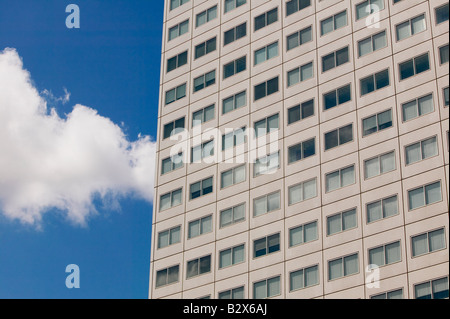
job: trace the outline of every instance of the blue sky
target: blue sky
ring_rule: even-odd
[[[55,108],[61,119],[72,112],[75,104],[80,104],[96,110],[101,117],[107,118],[120,127],[130,143],[137,140],[139,134],[156,137],[163,9],[163,1],[147,0],[48,0],[44,1],[28,0],[0,0],[0,52],[6,48],[14,48],[23,60],[23,68],[30,72],[33,86],[40,92],[47,90],[57,97],[63,97],[66,89],[70,94],[70,101],[66,103],[48,98],[48,108]],[[8,217],[0,211],[0,298],[146,298],[148,291],[152,206],[150,201],[132,194],[119,197],[120,209],[113,205],[108,205],[100,198],[92,200],[98,214],[91,214],[84,225],[71,222],[63,210],[50,207],[43,211],[39,226]],[[81,14],[81,29],[66,29],[65,22],[67,15],[64,8],[71,3],[78,4]],[[80,289],[68,289],[65,285],[65,267],[69,264],[77,264],[80,268]]]

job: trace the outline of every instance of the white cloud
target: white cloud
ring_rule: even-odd
[[[69,100],[70,93],[66,90],[63,98],[55,98],[50,91],[45,91],[40,95],[31,82],[29,71],[23,70],[23,64],[17,52],[13,49],[5,49],[0,55],[0,212],[12,219],[17,219],[25,223],[39,225],[45,213],[55,208],[66,213],[69,220],[81,225],[85,224],[88,217],[97,212],[94,203],[96,198],[116,208],[120,199],[126,196],[135,196],[151,202],[153,197],[155,144],[148,136],[139,136],[136,141],[129,141],[120,127],[107,118],[101,116],[94,109],[77,104],[66,118],[59,117],[55,109],[48,109],[46,96],[64,103]]]

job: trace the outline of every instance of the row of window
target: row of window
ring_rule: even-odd
[[[322,36],[347,25],[347,9],[320,21],[320,27]],[[424,20],[420,15],[416,18],[412,19],[408,22],[402,23],[396,26],[397,34],[397,41],[401,40],[411,32],[417,33],[426,28]],[[356,19],[359,20],[379,11],[384,9],[384,0],[367,0],[356,5]],[[256,31],[266,26],[278,21],[278,6],[254,18],[254,30]],[[201,12],[196,15],[196,28],[202,25],[217,18],[217,4]],[[310,6],[311,0],[291,0],[286,3],[286,16],[290,15]],[[439,24],[449,20],[449,7],[448,3],[435,9],[436,24]],[[246,3],[246,0],[225,0],[224,7],[224,14]],[[189,1],[190,0],[171,0],[170,9],[171,10]],[[170,30],[174,29],[175,27],[169,29],[169,41],[174,38],[171,34]],[[408,29],[408,23],[414,30]],[[188,23],[188,20],[182,23]],[[181,34],[177,33],[177,36]]]
[[[319,269],[319,263],[289,272],[289,292],[291,292],[313,286],[318,285],[320,280]],[[359,254],[356,253],[328,261],[328,279],[329,281],[359,273]],[[414,285],[415,299],[441,299],[448,298],[448,277],[444,277]],[[383,265],[394,263],[401,260],[400,242],[395,242],[375,248],[369,250],[369,258],[373,261],[379,262]],[[276,276],[257,281],[253,283],[253,299],[259,299],[269,298],[281,294],[281,275]],[[211,272],[211,255],[187,261],[186,279],[192,278],[207,273]],[[168,285],[179,281],[179,264],[156,272],[156,288]],[[229,266],[234,260],[237,263],[243,262],[244,256],[244,248],[242,244],[229,249],[222,251],[219,260],[219,265]],[[219,299],[240,299],[244,298],[244,286],[240,286],[232,289],[223,291],[218,294]],[[373,295],[371,299],[401,299],[403,296],[403,289],[386,292],[381,294]],[[268,249],[267,242],[261,244],[261,249]]]
[[[424,115],[431,113],[435,110],[434,104],[433,93],[422,96],[401,104],[402,116],[402,121],[406,122]],[[369,135],[392,126],[392,110],[390,109],[372,115],[362,120],[363,132],[363,136]],[[323,107],[324,111],[340,105],[347,102],[351,101],[351,87],[349,83],[343,86],[323,94]],[[314,115],[314,99],[310,99],[287,109],[287,126]],[[278,118],[278,114],[265,118],[254,123],[255,138],[279,128]],[[242,107],[246,105],[246,91],[242,91],[223,100],[222,107],[222,115]],[[212,104],[202,109],[197,111],[192,114],[192,127],[208,122],[215,118],[215,104]],[[172,136],[181,132],[185,129],[185,116],[174,121],[165,124],[163,128],[163,140]],[[366,84],[372,88],[379,87],[381,81],[377,73],[373,76],[363,79]],[[449,87],[445,87],[443,91],[444,108],[449,105]],[[267,131],[261,130],[265,127]],[[376,87],[374,83],[378,83]]]
[[[429,54],[428,52],[399,63],[398,68],[400,81],[421,73],[430,70]],[[385,69],[360,79],[360,97],[390,85],[389,69]],[[313,66],[313,62],[311,61],[291,70],[287,71],[287,88],[314,77]],[[351,95],[350,84],[338,89],[338,94],[334,91],[324,94],[324,108],[325,110],[346,102],[351,99]],[[322,61],[323,71],[327,71],[348,62],[348,46],[322,57]],[[279,77],[277,76],[254,86],[254,102],[279,91]],[[222,66],[224,79],[246,70],[247,66],[246,55]],[[195,78],[193,82],[193,93],[197,92],[216,83],[216,70],[212,70]],[[165,92],[165,105],[170,104],[182,98],[186,97],[186,82]],[[277,50],[277,46],[272,44],[255,52],[258,56],[257,60],[260,61],[264,60]],[[170,59],[167,68],[171,69],[181,63],[186,63],[186,52],[185,52]],[[441,48],[441,61],[448,64],[449,55],[448,44]],[[235,108],[228,106],[223,108],[223,114]]]

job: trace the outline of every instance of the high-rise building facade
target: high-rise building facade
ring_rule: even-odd
[[[449,248],[449,0],[165,0],[158,127],[158,141],[149,292],[151,298],[448,298]]]

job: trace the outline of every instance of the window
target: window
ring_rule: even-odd
[[[221,188],[224,188],[241,182],[245,181],[246,177],[246,168],[245,164],[226,171],[225,171],[221,173]]]
[[[224,14],[240,6],[245,4],[246,2],[246,0],[225,0]]]
[[[341,65],[345,63],[349,62],[349,56],[348,47],[346,47],[331,53],[331,54],[322,57],[322,72],[325,72]]]
[[[443,90],[444,106],[448,106],[450,104],[449,99],[449,87],[447,87],[443,89]]]
[[[439,24],[449,20],[449,3],[446,4],[435,9],[436,20],[436,24]]]
[[[177,266],[174,266],[157,271],[156,276],[156,281],[155,288],[168,285],[172,283],[178,282],[179,269],[179,265],[175,265]]]
[[[243,91],[238,93],[223,100],[222,113],[223,114],[225,114],[246,105],[246,91]]]
[[[218,298],[219,299],[244,299],[244,286],[242,286],[236,288],[224,291],[219,293]]]
[[[324,110],[327,110],[334,107],[347,102],[351,100],[351,88],[350,83],[346,85],[339,88],[323,94]]]
[[[353,126],[354,125],[350,124],[345,126],[329,132],[325,133],[324,138],[325,136],[325,150],[327,150],[352,141],[353,139]]]
[[[237,129],[229,133],[222,135],[222,149],[223,151],[230,148],[243,144],[246,140],[246,129],[247,128],[244,127]]]
[[[172,10],[179,7],[180,6],[184,4],[189,2],[189,0],[170,0],[170,10]]]
[[[383,88],[389,86],[390,82],[388,69],[379,72],[371,75],[360,80],[361,97],[362,96]]]
[[[166,247],[180,242],[181,225],[158,233],[158,249]]]
[[[419,284],[414,285],[415,299],[448,299],[449,297],[448,280],[448,276],[443,278],[434,280]]]
[[[320,22],[321,28],[321,34],[322,36],[327,34],[333,31],[343,27],[347,25],[347,11],[345,10],[343,11],[338,13],[333,16],[329,17],[325,19]]]
[[[315,155],[315,138],[310,139],[297,144],[289,147],[288,150],[288,164],[290,164],[305,158]]]
[[[425,13],[414,18],[401,23],[396,26],[396,33],[397,41],[400,41],[411,36],[426,30],[425,15]]]
[[[281,294],[281,283],[280,276],[277,276],[272,278],[256,282],[253,285],[253,299],[263,299],[273,297]]]
[[[170,41],[188,32],[189,30],[189,20],[186,20],[175,26],[169,29],[168,38],[169,42]]]
[[[403,289],[401,288],[396,290],[375,295],[370,297],[370,299],[403,299]],[[398,1],[399,0],[395,1],[398,2]]]
[[[256,138],[264,135],[269,134],[273,131],[275,131],[279,129],[279,115],[278,113],[271,116],[265,118],[254,123],[255,136]]]
[[[313,27],[309,26],[299,31],[287,36],[287,51],[288,51],[311,41],[312,41],[312,28]]]
[[[317,196],[317,179],[315,178],[310,180],[306,181],[293,185],[288,188],[288,199],[289,205],[291,205],[313,198]]]
[[[410,77],[428,70],[430,69],[428,52],[425,54],[421,55],[414,58],[406,61],[399,64],[400,79],[403,80]]]
[[[379,267],[397,262],[401,260],[401,253],[400,240],[392,243],[385,245],[369,249],[369,265],[375,265]]]
[[[390,109],[388,110],[387,110],[371,116],[362,120],[363,128],[363,136],[366,136],[391,127],[392,127],[392,110]]]
[[[359,272],[358,257],[358,253],[352,255],[332,260],[328,262],[328,279],[331,280],[351,275]]]
[[[187,262],[186,279],[187,279],[206,273],[210,272],[211,268],[211,255],[210,255],[202,257]]]
[[[278,83],[278,76],[276,77],[271,79],[267,81],[254,86],[254,99],[255,101],[265,97],[274,93],[278,92],[279,88]]]
[[[395,156],[395,151],[390,152],[364,161],[364,165],[365,179],[371,178],[375,176],[381,175],[391,171],[395,170],[396,165]]]
[[[165,98],[165,104],[167,105],[176,101],[186,96],[186,83],[183,84],[170,90],[166,91]]]
[[[162,211],[182,204],[182,190],[181,188],[165,194],[164,194],[160,196],[160,206],[159,211]]]
[[[196,126],[214,119],[215,110],[215,106],[214,104],[193,113],[192,120],[192,127]]]
[[[240,263],[244,262],[245,257],[245,246],[243,243],[242,245],[236,246],[219,252],[219,269],[234,265]]]
[[[406,103],[402,104],[403,121],[408,121],[423,115],[428,114],[434,111],[434,107],[433,98],[432,94],[428,94],[428,95],[415,99]]]
[[[422,141],[409,145],[405,147],[405,156],[407,165],[438,155],[437,137],[435,136],[430,138],[422,140]]]
[[[167,73],[173,70],[186,64],[187,64],[187,51],[182,52],[184,53],[180,53],[180,54],[169,59],[168,58],[167,65]]]
[[[384,9],[384,0],[366,0],[356,5],[356,19],[358,20],[368,16],[369,15],[382,10]]]
[[[398,208],[398,199],[397,194],[371,203],[368,203],[366,207],[367,213],[367,222],[369,223],[386,218],[397,215],[399,213]]]
[[[357,227],[357,221],[356,208],[349,210],[332,215],[327,217],[327,234],[328,236],[355,228]]]
[[[431,184],[425,185],[408,191],[408,196],[409,210],[411,210],[433,204],[442,200],[441,193],[441,182],[439,181]]]
[[[231,208],[226,209],[220,212],[220,228],[228,226],[245,220],[245,203],[243,203],[238,205]]]
[[[288,125],[309,117],[314,115],[314,99],[311,99],[288,109]]]
[[[202,218],[191,221],[188,225],[188,239],[189,239],[208,233],[212,231],[212,215],[210,215]]]
[[[244,23],[240,25],[233,28],[229,30],[224,33],[224,45],[226,45],[235,41],[241,38],[246,36],[246,23]]]
[[[447,45],[442,46],[439,48],[440,64],[444,64],[449,62],[449,44],[445,44]]]
[[[183,165],[183,153],[178,153],[178,154],[171,157],[166,158],[162,160],[161,171],[161,175],[163,175],[167,173],[182,167]]]
[[[255,240],[254,241],[254,258],[267,255],[276,252],[280,250],[280,234],[278,233],[272,235]]]
[[[383,31],[378,33],[371,36],[358,41],[358,56],[361,57],[368,54],[385,47],[387,46],[386,30]]]
[[[435,230],[411,237],[412,243],[412,253],[413,257],[425,254],[444,249],[446,248],[445,231],[444,227],[439,229]]]
[[[210,140],[199,145],[191,148],[191,163],[201,162],[202,159],[214,155],[214,140]]]
[[[280,168],[279,157],[279,151],[262,157],[255,160],[254,167],[254,177],[265,174],[269,174]]]
[[[278,41],[267,46],[257,50],[254,53],[254,64],[256,65],[266,61],[277,56],[278,56]]]
[[[313,78],[313,62],[310,62],[306,64],[287,72],[287,86],[289,87],[303,81]]]
[[[246,56],[244,56],[240,58],[229,63],[224,65],[223,69],[224,75],[224,79],[225,79],[245,70],[246,70]]]
[[[194,79],[194,92],[196,92],[211,85],[215,84],[215,70],[211,71],[198,77]]]
[[[198,182],[194,183],[190,185],[190,200],[203,196],[213,192],[213,178],[211,177]]]
[[[181,118],[176,120],[172,122],[165,124],[163,130],[163,139],[169,138],[169,137],[179,133],[183,131],[185,127],[185,118],[183,117]]]
[[[355,183],[354,166],[353,164],[352,166],[345,168],[326,174],[326,191],[327,193],[332,191]]]
[[[256,17],[255,17],[254,21],[255,25],[254,27],[254,31],[256,31],[265,27],[277,21],[278,21],[278,8],[275,8],[271,10]]]
[[[216,37],[215,37],[206,41],[195,46],[195,59],[197,59],[203,56],[216,50]]]
[[[309,0],[293,0],[286,2],[286,16],[288,16],[297,12],[311,5],[311,1]]]
[[[289,247],[291,247],[306,243],[318,239],[317,227],[317,221],[312,222],[297,226],[293,228],[289,229]]]
[[[217,16],[217,5],[214,6],[206,10],[201,12],[196,15],[196,27],[198,27],[216,18]]]
[[[290,273],[290,290],[291,292],[295,290],[306,288],[311,286],[319,284],[319,275],[318,264],[313,266],[302,269],[297,270]]]
[[[253,214],[255,217],[258,216],[280,209],[280,191],[279,191],[257,198],[253,200],[253,204],[254,210]]]

